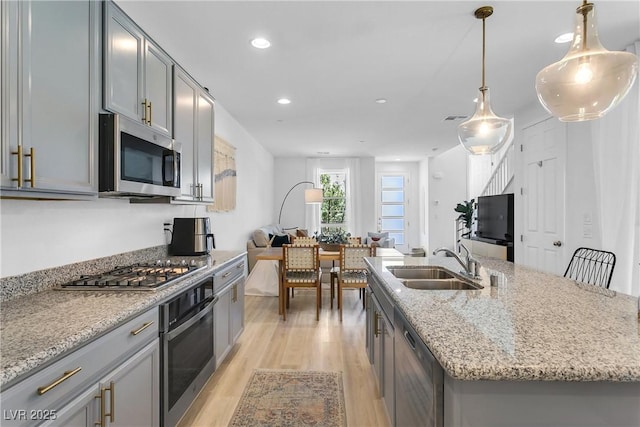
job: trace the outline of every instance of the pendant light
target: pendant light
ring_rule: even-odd
[[[482,41],[482,85],[479,89],[475,114],[469,119],[458,126],[458,137],[460,142],[466,150],[475,155],[496,153],[512,135],[513,124],[512,120],[496,116],[492,110],[490,104],[489,89],[485,84],[485,19],[493,14],[493,8],[490,6],[485,6],[478,9],[474,12],[476,19],[482,19],[483,36]]]
[[[602,46],[598,37],[593,3],[583,0],[583,4],[576,9],[576,21],[571,49],[562,60],[546,67],[537,74],[535,86],[539,100],[546,109],[560,120],[566,122],[590,120],[600,118],[616,106],[627,94],[634,82],[638,69],[638,60],[636,56],[627,52],[609,51]]]

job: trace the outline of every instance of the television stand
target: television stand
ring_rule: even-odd
[[[494,241],[491,244],[489,239],[480,240],[476,238],[467,239],[466,237],[460,240],[469,250],[474,255],[489,257],[513,262],[513,244],[506,242],[500,242]]]

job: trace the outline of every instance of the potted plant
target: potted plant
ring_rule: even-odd
[[[318,233],[318,231],[314,232],[314,236],[320,247],[326,251],[339,251],[340,244],[348,244],[348,238],[352,235],[343,229],[334,229],[332,230]]]
[[[471,233],[471,228],[473,224],[474,205],[475,199],[471,199],[470,201],[463,201],[462,203],[458,203],[454,210],[456,212],[460,213],[456,220],[458,223],[462,223],[464,226],[464,231],[460,237],[470,237]]]

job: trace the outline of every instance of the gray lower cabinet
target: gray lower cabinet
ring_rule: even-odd
[[[125,323],[114,330],[71,353],[47,367],[1,392],[0,397],[2,404],[2,423],[3,427],[40,425],[55,426],[148,426],[159,425],[159,369],[158,311],[154,308]]]
[[[244,329],[244,294],[246,274],[246,263],[244,257],[218,271],[214,272],[214,293],[217,298],[214,308],[214,350],[216,358],[216,368],[220,366],[228,355]]]
[[[368,287],[367,292],[366,332],[367,334],[366,340],[368,347],[368,353],[370,362],[373,366],[373,370],[375,375],[380,396],[384,401],[388,416],[392,423],[395,417],[394,366],[394,328],[393,323],[390,318],[385,312],[380,302],[374,293]]]
[[[0,195],[4,197],[49,198],[94,198],[97,194],[97,172],[95,158],[97,153],[98,119],[99,58],[100,4],[93,1],[52,2],[32,1],[17,2],[2,0],[0,4],[0,66],[1,70],[0,133]]]

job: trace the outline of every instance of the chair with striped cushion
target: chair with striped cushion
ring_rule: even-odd
[[[288,289],[299,288],[316,288],[316,319],[319,320],[319,312],[321,300],[321,275],[319,257],[319,245],[284,245],[283,247],[284,258],[283,263],[283,269],[282,288],[279,294],[284,300],[282,305],[283,309],[283,320],[286,320],[286,311],[289,306],[289,294]]]
[[[337,288],[338,300],[339,318],[342,322],[342,313],[343,307],[342,300],[344,288],[353,288],[364,289],[367,285],[367,269],[363,258],[375,256],[375,248],[367,245],[341,245],[340,250],[340,270],[338,273],[338,290]],[[363,298],[363,310],[365,307],[365,301]]]

